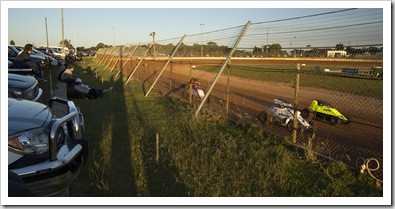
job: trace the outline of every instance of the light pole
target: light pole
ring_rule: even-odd
[[[115,46],[115,27],[116,26],[112,25],[113,32],[113,36],[114,48]]]
[[[156,33],[155,32],[151,32],[150,35],[151,36],[153,37],[153,42],[152,42],[154,49],[153,47],[154,50],[154,54],[153,52],[154,59],[156,55],[155,44],[155,35]]]
[[[203,43],[202,39],[203,33],[203,28],[204,24],[202,23],[200,24],[201,28],[201,57],[203,57],[203,44],[202,41]]]

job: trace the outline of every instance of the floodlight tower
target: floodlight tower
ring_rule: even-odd
[[[202,39],[203,33],[203,28],[204,24],[202,23],[200,24],[201,28],[201,57],[203,57],[203,42],[202,44],[203,40],[202,42],[203,37]]]
[[[154,51],[153,55],[154,59],[156,55],[155,40],[155,35],[156,33],[155,32],[151,32],[150,35],[151,36],[153,37],[153,42],[152,42],[154,49],[153,47]]]

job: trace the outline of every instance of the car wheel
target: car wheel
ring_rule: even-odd
[[[301,112],[301,116],[306,119],[309,114],[310,114],[310,110],[308,108],[304,108]]]
[[[289,131],[293,131],[293,120],[290,120],[287,125],[287,127]]]
[[[268,116],[266,112],[264,111],[262,111],[259,115],[258,117],[260,122],[262,123],[266,123],[267,122],[267,118]]]
[[[331,117],[330,120],[331,124],[337,124],[338,123],[338,119],[335,117]]]

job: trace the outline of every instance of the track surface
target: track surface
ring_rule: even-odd
[[[298,109],[308,108],[313,99],[321,98],[341,110],[342,113],[351,118],[352,122],[348,124],[343,124],[331,125],[325,122],[315,120],[314,122],[317,128],[316,136],[349,146],[354,146],[367,148],[382,153],[383,149],[383,100],[379,100],[333,91],[305,87],[301,87],[299,93],[299,102]],[[230,99],[229,111],[254,117],[258,117],[259,113],[263,110],[267,110],[274,98],[283,98],[293,103],[294,97],[294,88],[289,84],[268,82],[251,80],[235,77],[229,77],[230,83],[229,87],[230,93],[229,99]],[[182,92],[186,89],[182,86],[189,80],[190,76],[198,78],[200,82],[207,90],[217,74],[195,70],[191,70],[191,66],[196,65],[222,65],[224,58],[206,58],[202,59],[196,58],[179,58],[174,60],[166,68],[154,87],[168,93],[173,96],[182,97]],[[382,66],[382,62],[376,61],[362,60],[358,61],[327,59],[300,59],[296,58],[286,59],[232,59],[230,64],[234,65],[241,64],[247,65],[262,64],[292,64],[302,63],[307,65],[320,66],[365,67],[378,66]],[[150,59],[145,60],[146,65],[138,68],[132,78],[142,81],[143,83],[151,85],[156,79],[166,62],[166,59],[157,58],[155,63]],[[212,101],[210,105],[224,106],[226,98],[228,76],[220,76],[219,80],[210,95]],[[138,60],[131,60],[125,69],[124,74],[129,75],[138,62]],[[153,69],[155,65],[156,73]]]

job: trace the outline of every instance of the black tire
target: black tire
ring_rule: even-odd
[[[310,110],[308,108],[304,108],[301,112],[301,116],[306,119],[309,115],[310,114]]]
[[[294,127],[293,129],[293,120],[290,120],[287,125],[288,131],[293,131]]]
[[[263,111],[259,114],[258,118],[261,123],[265,124],[267,121],[268,116],[266,112],[264,111]]]
[[[338,119],[335,117],[330,117],[330,123],[334,125],[338,123]]]

